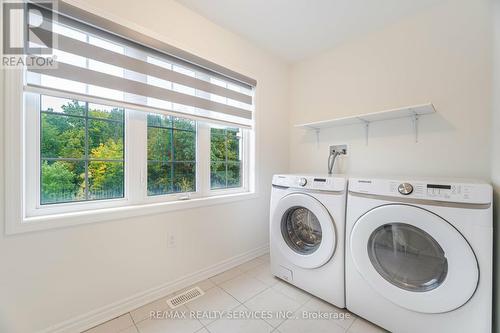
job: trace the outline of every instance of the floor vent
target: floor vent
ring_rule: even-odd
[[[202,289],[198,287],[195,287],[185,291],[181,294],[175,296],[167,300],[167,304],[173,309],[183,305],[191,301],[204,295],[204,293]]]

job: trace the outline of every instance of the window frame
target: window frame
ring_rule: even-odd
[[[240,142],[242,151],[241,162],[240,161],[241,169],[241,186],[237,187],[223,188],[211,188],[211,168],[210,143],[211,139],[210,126],[208,126],[206,135],[207,135],[206,139],[209,147],[207,151],[208,155],[206,158],[208,165],[207,170],[203,173],[207,175],[207,196],[229,195],[238,193],[251,191],[250,182],[251,182],[250,173],[251,162],[249,156],[251,156],[251,138],[253,133],[250,130],[241,128],[241,133],[242,137]]]
[[[240,132],[241,138],[239,143],[241,150],[240,159],[238,163],[240,164],[240,186],[229,186],[216,188],[212,188],[211,180],[212,176],[212,171],[211,169],[212,163],[221,163],[225,164],[226,168],[226,184],[227,182],[227,165],[234,162],[227,160],[227,152],[228,154],[227,145],[227,137],[226,139],[225,160],[223,161],[219,160],[213,161],[209,155],[210,167],[209,177],[210,181],[210,190],[217,193],[226,192],[231,193],[233,189],[237,191],[243,188],[247,188],[247,184],[245,183],[246,175],[246,168],[244,163],[246,159],[245,156],[247,147],[245,141],[246,135],[244,129],[240,128]],[[212,127],[210,127],[209,140],[211,145],[212,135],[211,131]],[[231,128],[229,125],[227,128]],[[211,154],[211,147],[210,152]]]
[[[194,129],[195,137],[195,162],[194,160],[195,168],[195,187],[194,191],[180,192],[170,192],[159,194],[149,195],[147,185],[146,183],[146,195],[148,198],[159,197],[164,197],[175,196],[179,199],[183,199],[183,200],[191,198],[191,196],[198,197],[200,191],[200,187],[198,183],[198,176],[199,172],[198,168],[199,164],[199,136],[198,134],[199,122],[195,120],[195,131]],[[165,130],[170,130],[172,134],[171,140],[174,140],[175,131],[186,131],[186,130],[174,128],[172,123],[172,127],[159,127]],[[147,157],[146,173],[148,172],[149,164],[151,160]],[[174,164],[180,162],[175,160],[167,161],[162,163],[170,163]],[[150,126],[147,120],[146,126],[148,132]],[[173,156],[175,156],[175,154],[172,150]],[[153,161],[156,163],[162,161]],[[175,118],[181,118],[180,116]],[[147,154],[147,148],[146,150],[146,156]],[[186,163],[186,161],[182,161],[182,162]],[[147,144],[147,138],[146,141]]]
[[[58,112],[50,112],[43,109],[42,98],[47,95],[32,95],[24,98],[33,98],[37,103],[39,108],[37,129],[39,130],[38,137],[39,168],[40,176],[37,180],[39,188],[37,202],[41,205],[53,205],[63,203],[82,202],[124,198],[125,173],[122,178],[123,182],[120,195],[101,198],[93,198],[91,187],[91,163],[117,163],[121,164],[124,172],[125,162],[125,110],[119,109],[122,113],[122,120],[101,118],[90,115],[90,106],[94,103],[83,102],[85,114],[76,116],[63,114]],[[84,183],[85,185],[84,198],[80,199],[63,201],[47,202],[42,202],[44,197],[42,184],[43,174],[43,167],[45,162],[52,162],[56,163],[60,161],[64,161],[84,164]],[[44,118],[63,119],[72,120],[79,119],[83,124],[83,128],[85,136],[83,151],[81,157],[76,158],[72,157],[65,157],[43,156],[41,145],[43,142],[43,132],[42,128]],[[97,148],[91,146],[90,136],[92,123],[105,123],[121,127],[122,151],[121,158],[97,158],[92,155],[92,149]],[[113,139],[119,139],[118,136]]]
[[[40,174],[40,125],[39,108],[36,109],[36,122],[26,121],[29,115],[35,111],[25,100],[24,84],[25,80],[25,71],[21,69],[10,69],[3,72],[4,89],[2,89],[4,105],[4,110],[15,110],[6,113],[4,126],[5,134],[5,216],[6,220],[5,229],[6,234],[13,234],[71,226],[155,214],[159,214],[171,211],[223,204],[236,201],[259,198],[255,181],[257,172],[256,149],[256,128],[248,129],[242,128],[242,186],[238,188],[210,189],[210,126],[208,122],[197,121],[196,152],[197,164],[196,171],[196,191],[190,193],[190,200],[179,200],[179,192],[154,196],[147,196],[147,149],[141,146],[147,139],[147,109],[139,108],[130,109],[133,104],[127,103],[110,103],[94,98],[83,98],[76,93],[74,99],[94,103],[121,107],[125,109],[124,119],[125,123],[124,136],[125,170],[124,197],[120,198],[40,205],[38,198],[40,185],[34,174]],[[63,98],[69,97],[49,89],[41,89],[40,93]],[[153,113],[166,113],[151,107]],[[183,117],[178,114],[171,114],[177,117]]]
[[[129,148],[130,137],[131,133],[128,124],[130,113],[125,110],[124,115],[124,189],[124,194],[122,198],[117,198],[56,203],[48,204],[41,204],[40,195],[41,191],[41,174],[40,170],[41,166],[40,131],[41,127],[40,106],[40,98],[41,94],[25,93],[23,94],[26,119],[30,118],[30,122],[26,122],[25,148],[26,146],[25,165],[25,173],[26,181],[24,189],[26,204],[26,216],[31,217],[97,209],[123,206],[130,203],[129,196],[130,172],[127,167],[128,163],[131,161]],[[34,189],[29,185],[34,183]]]

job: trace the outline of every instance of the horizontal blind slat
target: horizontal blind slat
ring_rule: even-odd
[[[97,34],[106,39],[119,41],[119,43],[130,44],[145,50],[153,51],[159,53],[164,56],[173,58],[189,67],[191,66],[197,69],[214,75],[219,78],[250,89],[257,86],[257,81],[240,73],[200,57],[137,31],[105,18],[94,14],[62,1],[57,1],[57,20],[65,25],[73,27],[79,30]],[[53,9],[43,2],[32,3],[28,4],[41,11],[50,11]]]
[[[185,94],[132,80],[111,75],[76,66],[60,62],[54,61],[54,68],[45,68],[33,67],[28,70],[32,72],[83,83],[91,85],[95,85],[124,92],[158,99],[180,104],[247,119],[252,119],[252,111],[194,96]]]
[[[252,104],[252,96],[219,86],[203,80],[180,73],[131,57],[118,53],[84,42],[59,34],[50,32],[39,28],[34,28],[33,30],[42,41],[50,39],[51,34],[57,41],[57,49],[69,53],[98,61],[126,69],[183,85],[196,89],[201,90],[248,104]]]
[[[82,94],[59,89],[49,88],[35,84],[29,84],[24,87],[24,92],[33,93],[51,96],[68,99],[75,99],[103,105],[107,105],[127,109],[131,109],[151,113],[157,113],[200,121],[208,121],[212,123],[228,126],[233,126],[241,128],[253,128],[249,123],[248,125],[248,120],[236,121],[221,120],[195,113],[196,114],[189,113],[151,106],[146,106],[141,104],[108,98],[85,94]]]
[[[32,42],[38,46],[39,40],[54,38],[54,49],[59,50],[61,61],[54,61],[55,67],[28,67],[26,87],[32,88],[36,86],[47,93],[63,94],[69,98],[73,95],[83,99],[108,99],[115,104],[134,105],[137,110],[149,112],[153,109],[184,115],[189,118],[198,117],[216,122],[239,124],[245,127],[254,127],[254,92],[256,81],[210,62],[169,46],[146,36],[140,35],[128,28],[125,39],[120,27],[110,26],[89,21],[87,16],[78,18],[59,14],[59,19],[54,21],[52,28],[45,24],[38,27],[30,27],[31,35],[36,36]],[[39,8],[43,11],[50,11],[50,8]],[[113,23],[102,20],[98,23]],[[175,49],[175,54],[169,53]]]

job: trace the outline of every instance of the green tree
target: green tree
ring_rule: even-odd
[[[115,108],[109,111],[98,109],[87,109],[87,104],[74,100],[61,106],[62,112],[55,112],[51,107],[41,114],[41,151],[42,159],[66,158],[77,159],[73,161],[58,161],[53,163],[43,162],[42,171],[42,194],[50,195],[55,201],[86,200],[86,188],[92,197],[110,195],[114,197],[123,195],[123,137],[123,110]],[[96,159],[120,160],[117,162],[92,161]],[[70,182],[73,195],[69,198],[67,195]],[[87,163],[88,185],[85,180],[85,167]],[[56,177],[57,170],[61,172],[61,177]],[[90,159],[85,163],[87,154]],[[68,171],[74,176],[69,178]],[[59,193],[60,199],[54,197]],[[62,171],[61,164],[65,166]]]
[[[46,161],[43,161],[42,166],[42,202],[46,203],[53,202],[73,200],[77,195],[79,178],[71,169],[69,163],[62,161],[57,161],[50,164]]]
[[[148,160],[148,193],[155,195],[173,192],[186,192],[195,190],[196,168],[196,123],[191,120],[167,116],[152,114],[148,114],[148,140],[147,144]]]
[[[123,191],[123,177],[124,173],[123,166],[123,162],[90,161],[88,166],[89,190],[94,196],[101,197],[100,193],[104,191],[111,193],[111,196],[121,196]],[[105,144],[101,143],[97,148],[92,149],[92,156],[97,159],[122,159],[123,142],[116,142],[110,138]],[[105,195],[105,197],[109,197],[109,195]]]
[[[239,129],[227,128],[228,129],[211,128],[211,184],[212,188],[236,187],[241,185],[241,166],[239,153],[240,151],[240,144]]]

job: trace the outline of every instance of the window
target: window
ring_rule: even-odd
[[[124,196],[124,110],[117,108],[99,105],[73,100],[69,100],[47,96],[41,96],[40,123],[40,151],[41,161],[40,165],[41,185],[40,205],[66,202],[119,198]]]
[[[242,183],[241,180],[242,173],[241,172],[241,133],[239,129],[235,128],[211,128],[210,138],[211,146],[211,152],[210,156],[211,162],[210,173],[211,185],[211,189],[233,188],[240,187]]]
[[[147,147],[148,163],[147,167],[148,177],[147,181],[148,195],[157,195],[170,193],[187,192],[194,192],[196,189],[196,122],[190,120],[174,117],[155,114],[148,114],[148,134]]]
[[[99,29],[97,22],[86,22],[67,13],[61,13],[49,32],[44,24],[37,28],[42,35],[49,33],[58,41],[54,44],[55,67],[31,67],[6,72],[5,94],[7,107],[21,112],[9,112],[6,118],[6,139],[12,144],[6,147],[7,190],[15,204],[7,206],[8,221],[17,221],[8,230],[33,230],[41,228],[25,222],[43,221],[65,226],[75,220],[85,224],[84,214],[114,214],[121,211],[128,216],[137,210],[149,213],[152,209],[169,209],[179,200],[192,199],[202,204],[253,191],[253,164],[254,96],[256,81],[158,41],[152,47],[133,41],[141,34],[120,26],[119,33]],[[29,3],[42,12],[48,10],[40,4]],[[108,20],[106,25],[110,30],[116,25]],[[140,40],[151,40],[147,35]],[[93,15],[84,17],[93,21]]]

